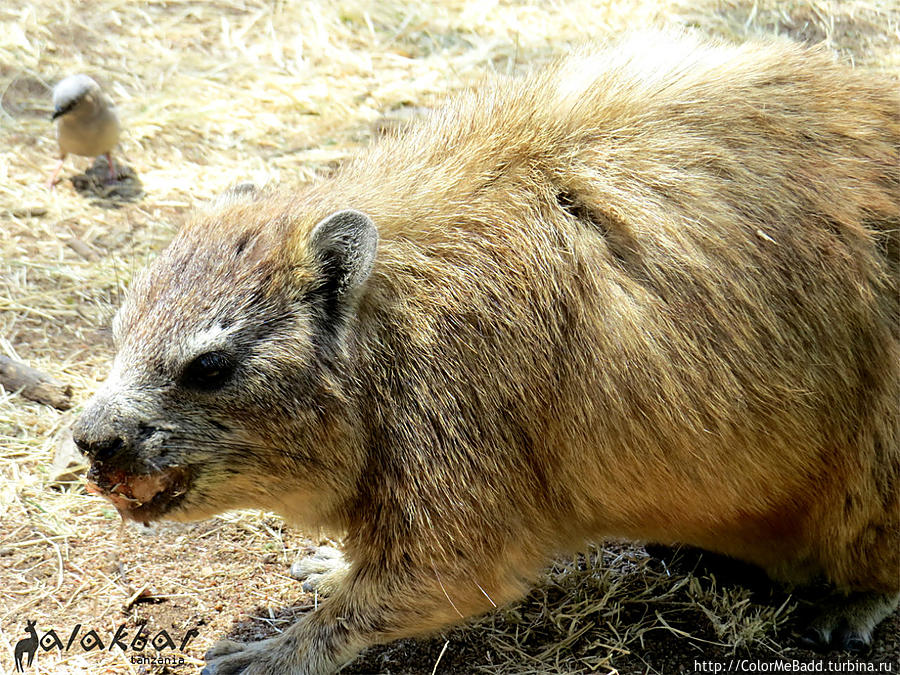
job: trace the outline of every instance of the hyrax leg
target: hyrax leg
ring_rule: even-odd
[[[854,593],[838,598],[834,598],[812,622],[802,637],[802,642],[809,647],[825,650],[836,648],[856,653],[863,651],[871,644],[873,628],[900,605],[900,594],[889,595],[873,593]]]
[[[328,546],[319,546],[312,555],[304,557],[293,564],[290,569],[290,576],[302,582],[303,591],[320,593],[324,595],[330,595],[339,585],[348,568],[348,565],[339,550]]]
[[[323,675],[333,672],[367,646],[436,630],[491,608],[492,603],[505,603],[520,595],[523,589],[516,582],[499,586],[456,577],[431,566],[423,570],[388,571],[368,566],[352,565],[347,567],[327,599],[279,636],[259,642],[243,644],[227,640],[220,641],[206,654],[207,666],[202,672],[206,675]]]

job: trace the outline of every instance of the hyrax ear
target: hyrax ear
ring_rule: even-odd
[[[318,223],[311,232],[309,245],[311,254],[319,264],[325,286],[338,296],[342,296],[362,285],[369,277],[375,260],[378,237],[377,229],[369,216],[361,212],[353,210],[344,210],[332,214]]]

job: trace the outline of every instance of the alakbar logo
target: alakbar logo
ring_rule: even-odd
[[[39,640],[36,621],[27,620],[25,632],[29,635],[16,643],[14,652],[16,672],[24,672],[24,665],[31,666],[39,649],[46,651],[58,648],[61,652],[67,652],[74,647],[79,647],[85,652],[109,650],[119,647],[123,651],[133,650],[141,653],[148,644],[158,651],[167,649],[183,651],[189,642],[199,634],[198,627],[191,628],[182,635],[173,637],[167,630],[160,630],[151,638],[145,622],[138,624],[137,631],[129,642],[129,633],[124,622],[111,636],[108,643],[104,643],[97,631],[93,629],[82,632],[82,624],[77,624],[68,635],[65,643],[54,629],[48,629]]]

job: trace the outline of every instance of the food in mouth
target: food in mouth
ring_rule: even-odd
[[[111,467],[101,462],[94,462],[87,475],[86,489],[89,493],[103,496],[113,504],[123,518],[144,522],[159,518],[180,500],[187,491],[189,480],[188,471],[183,467],[172,467],[152,473],[131,473],[119,468]]]

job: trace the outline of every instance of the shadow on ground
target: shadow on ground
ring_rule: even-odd
[[[115,180],[109,181],[107,161],[105,157],[98,157],[86,172],[73,176],[69,179],[77,193],[87,199],[91,199],[91,205],[103,208],[118,208],[123,204],[137,201],[144,196],[143,184],[132,167],[114,162],[114,166],[116,174]]]
[[[799,637],[827,588],[811,588],[800,591],[772,583],[760,569],[741,562],[692,549],[623,545],[608,545],[553,566],[544,581],[523,600],[471,623],[425,639],[409,639],[371,647],[340,671],[344,674],[418,675],[428,673],[462,675],[545,675],[549,673],[616,673],[620,675],[676,675],[714,669],[716,663],[725,670],[739,663],[758,672],[776,672],[795,665],[805,672],[896,672],[900,662],[900,613],[894,613],[877,629],[872,649],[858,656],[838,651],[822,654],[800,647]],[[282,631],[312,608],[308,605],[277,609],[272,616],[262,606],[251,616],[269,616],[270,623],[250,619],[234,623],[227,637],[244,642],[273,636],[273,626]]]

